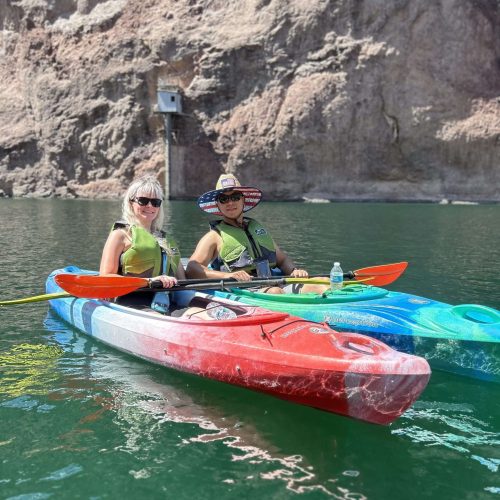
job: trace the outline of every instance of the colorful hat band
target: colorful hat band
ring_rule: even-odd
[[[210,214],[220,216],[224,215],[220,211],[217,205],[217,198],[219,194],[228,191],[237,191],[242,193],[244,197],[244,201],[243,212],[246,212],[252,209],[261,201],[262,193],[259,189],[251,187],[241,186],[232,186],[207,192],[198,198],[197,202],[200,209]]]

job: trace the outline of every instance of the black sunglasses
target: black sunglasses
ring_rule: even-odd
[[[242,193],[234,193],[229,195],[221,194],[218,196],[217,201],[222,204],[226,204],[229,200],[236,202],[240,200],[243,196]]]
[[[155,198],[141,197],[136,197],[130,201],[134,201],[141,206],[147,206],[149,202],[152,206],[156,208],[160,207],[162,203],[162,199]]]

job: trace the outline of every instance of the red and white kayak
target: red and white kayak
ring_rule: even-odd
[[[215,301],[222,303],[236,314],[236,318],[220,320],[166,316],[149,310],[139,310],[102,300],[79,299],[72,297],[51,300],[51,305],[58,315],[88,335],[118,349],[160,365],[248,388],[301,404],[378,424],[388,424],[401,415],[419,396],[426,386],[430,376],[429,364],[422,358],[397,352],[379,341],[359,334],[337,332],[324,325],[304,320],[285,313],[273,312],[200,293],[191,292],[197,299],[198,305]],[[72,266],[55,271],[47,278],[46,293],[62,292],[53,279],[59,273],[91,273]]]

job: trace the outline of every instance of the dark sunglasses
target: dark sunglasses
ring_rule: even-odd
[[[135,201],[138,205],[143,206],[147,206],[150,202],[152,206],[156,208],[160,207],[162,203],[162,199],[155,198],[141,197],[136,197],[131,200],[131,201]]]
[[[243,196],[242,193],[234,193],[230,195],[226,195],[222,194],[218,196],[217,201],[222,204],[225,204],[230,200],[234,202],[240,201]]]

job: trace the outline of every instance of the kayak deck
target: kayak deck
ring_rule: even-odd
[[[434,368],[485,380],[500,382],[500,311],[480,305],[468,304],[454,306],[422,297],[399,292],[393,292],[365,285],[353,285],[323,296],[316,294],[281,294],[273,295],[247,290],[233,289],[229,292],[215,292],[216,296],[277,311],[286,312],[314,321],[327,323],[333,328],[345,331],[351,331],[372,336],[400,351],[425,357]]]

